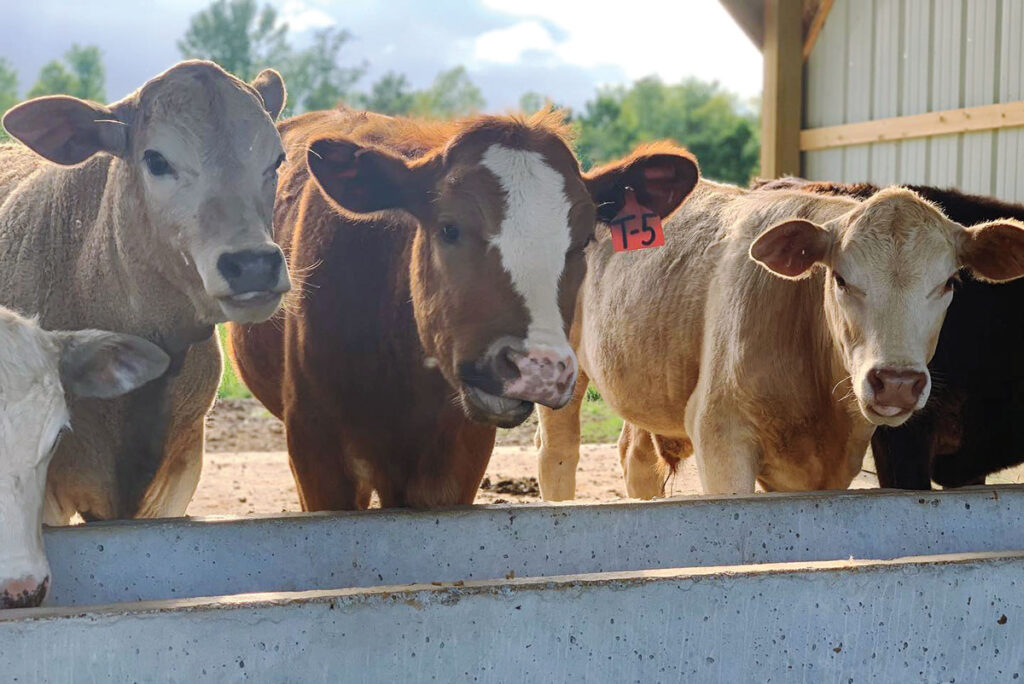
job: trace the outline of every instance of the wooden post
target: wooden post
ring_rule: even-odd
[[[803,42],[802,27],[802,0],[764,0],[765,10],[763,53],[764,69],[762,115],[761,168],[760,175],[766,178],[776,178],[785,174],[800,175],[800,133],[802,122]]]

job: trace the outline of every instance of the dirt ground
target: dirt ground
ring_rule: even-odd
[[[262,514],[300,511],[298,499],[288,463],[283,426],[253,399],[221,400],[208,420],[207,454],[198,490],[187,512],[194,516]],[[535,502],[540,500],[536,477],[536,451],[532,443],[536,417],[516,429],[499,431],[498,442],[476,502],[489,503]],[[614,444],[588,444],[582,446],[577,478],[577,501],[608,502],[626,498],[617,448]],[[685,461],[677,474],[668,482],[668,493],[674,495],[699,494],[699,482],[694,462]],[[868,462],[853,487],[874,487],[878,484]]]

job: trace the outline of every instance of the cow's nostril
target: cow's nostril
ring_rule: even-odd
[[[242,274],[242,268],[234,254],[226,254],[221,256],[218,262],[218,269],[225,278],[230,281],[239,278]]]
[[[876,393],[882,392],[885,386],[885,383],[876,369],[871,369],[868,374],[868,380],[872,390]]]
[[[505,347],[495,356],[495,373],[503,380],[510,381],[518,378],[521,374],[517,361],[521,354],[511,347]]]
[[[247,250],[245,251],[221,254],[217,263],[217,269],[227,282],[234,293],[239,294],[274,290],[279,279],[283,261],[281,254],[277,251],[265,252]]]

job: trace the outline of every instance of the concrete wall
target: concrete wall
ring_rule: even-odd
[[[0,677],[15,682],[146,682],[245,681],[268,682],[400,682],[411,681],[544,682],[981,682],[1014,681],[1024,675],[1024,642],[1019,628],[1024,617],[1024,554],[907,559],[902,562],[832,562],[790,565],[701,568],[494,582],[470,582],[463,586],[423,586],[235,597],[216,602],[196,600],[101,608],[36,611],[31,619],[0,618]]]
[[[901,556],[1024,548],[1024,488],[988,487],[969,490],[923,493],[872,490],[708,499],[695,497],[642,504],[476,507],[444,512],[374,511],[362,513],[239,519],[227,521],[166,520],[92,524],[83,527],[50,529],[44,534],[53,574],[51,604],[74,605],[271,591],[288,591],[405,583],[554,575],[673,567],[855,558],[895,558]]]
[[[836,0],[806,66],[804,128],[820,127],[973,106],[1024,100],[1024,2],[1015,0]],[[981,132],[898,142],[855,146],[804,153],[803,172],[808,178],[849,182],[906,183],[951,186],[1012,201],[1024,200],[1024,131],[1020,128],[996,132]]]

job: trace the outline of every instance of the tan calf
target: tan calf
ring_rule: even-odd
[[[256,322],[271,316],[290,284],[281,250],[272,242],[271,229],[277,170],[285,155],[273,121],[285,102],[284,85],[276,71],[264,71],[250,86],[211,63],[194,61],[178,64],[117,103],[102,105],[64,96],[38,98],[18,105],[3,117],[4,126],[21,144],[0,145],[0,304],[37,316],[46,329],[98,328],[137,335],[160,346],[171,358],[170,370],[162,378],[118,400],[77,402],[70,408],[76,429],[58,447],[48,473],[46,522],[57,525],[79,513],[90,519],[182,515],[198,482],[203,448],[204,417],[214,399],[222,366],[212,326],[225,320]]]
[[[627,422],[620,444],[629,495],[647,498],[661,494],[666,472],[680,458],[695,452],[703,489],[709,494],[753,492],[756,481],[770,491],[846,488],[859,469],[875,425],[899,425],[926,403],[931,384],[927,368],[961,265],[990,281],[1004,281],[1024,275],[1024,227],[1009,220],[964,229],[911,191],[890,188],[865,201],[788,192],[756,192],[702,181],[690,200],[667,223],[665,248],[615,255],[606,236],[589,249],[574,334],[581,371],[574,400],[562,411],[540,408],[540,483],[545,499],[573,498],[578,454],[578,409],[588,377]]]

